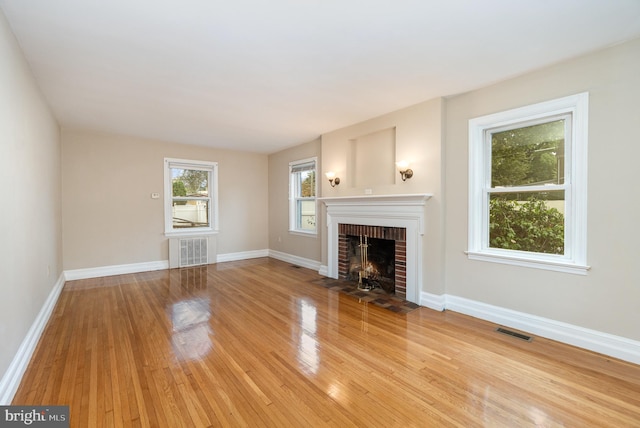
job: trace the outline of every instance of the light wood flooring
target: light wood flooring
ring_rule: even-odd
[[[210,426],[287,427],[636,427],[640,426],[640,367],[541,338],[528,342],[497,333],[493,324],[459,314],[419,308],[403,316],[312,283],[321,278],[317,273],[272,259],[264,258],[181,270],[161,271],[67,282],[14,400],[14,405],[69,405],[72,427],[140,426],[145,427],[206,427]]]

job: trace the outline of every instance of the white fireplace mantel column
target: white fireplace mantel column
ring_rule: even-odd
[[[422,238],[424,234],[425,212],[425,204],[432,194],[402,194],[398,195],[374,195],[319,198],[327,207],[327,249],[328,253],[327,262],[327,276],[338,279],[338,224],[355,224],[371,226],[398,227],[406,229],[406,274],[407,300],[419,304],[422,287],[422,263],[423,257]]]

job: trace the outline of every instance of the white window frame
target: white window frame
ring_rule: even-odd
[[[164,158],[164,201],[165,223],[165,236],[179,236],[202,235],[214,234],[219,231],[218,212],[218,166],[217,162],[213,162],[196,160],[190,160],[171,158]],[[209,226],[184,229],[176,229],[173,227],[172,206],[173,197],[172,192],[172,186],[171,168],[178,168],[209,171],[209,187],[208,210]]]
[[[289,162],[289,232],[293,234],[299,234],[309,236],[317,236],[317,230],[318,208],[317,200],[318,190],[318,166],[317,157],[313,157]],[[303,198],[309,200],[313,199],[315,204],[316,222],[315,228],[313,230],[298,228],[298,200],[302,198],[296,197],[299,193],[297,187],[298,183],[294,178],[294,174],[293,170],[296,166],[313,163],[316,176],[314,196],[313,198]]]
[[[589,267],[586,260],[587,252],[587,152],[588,130],[588,92],[574,95],[476,118],[469,120],[469,186],[468,249],[467,254],[469,259],[508,264],[578,274],[586,274]],[[496,128],[521,125],[526,126],[527,122],[545,122],[561,115],[571,115],[569,135],[565,142],[565,184],[554,187],[565,191],[565,255],[559,255],[510,250],[489,247],[489,191],[491,184],[491,146],[487,139],[488,131]]]

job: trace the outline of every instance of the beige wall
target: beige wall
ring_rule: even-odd
[[[40,92],[2,13],[0,12],[0,114],[0,174],[2,186],[2,208],[0,212],[0,270],[1,274],[0,291],[0,377],[4,374],[49,294],[62,274],[61,218],[60,203],[61,188],[60,175],[60,145],[59,128]]]
[[[289,188],[289,163],[293,161],[315,157],[318,157],[318,170],[322,168],[320,156],[320,138],[310,142],[269,155],[269,249],[319,262],[321,258],[321,236],[325,228],[325,219],[318,210],[316,217],[317,236],[308,236],[289,232],[288,192]],[[321,179],[320,174],[317,179]],[[319,209],[321,204],[317,204]]]
[[[444,294],[444,234],[444,218],[442,214],[444,209],[442,160],[444,156],[442,127],[443,115],[443,99],[434,99],[329,133],[322,135],[322,160],[323,168],[320,174],[323,178],[326,171],[334,171],[342,181],[339,186],[331,188],[327,180],[321,180],[322,188],[322,195],[327,197],[364,195],[367,188],[375,195],[423,193],[429,193],[434,196],[426,203],[426,225],[423,243],[424,252],[423,269],[423,290],[435,294]],[[364,180],[358,180],[357,185],[348,179],[356,174],[350,170],[350,154],[353,141],[375,133],[381,133],[390,129],[395,129],[395,158],[387,158],[388,168],[395,168],[395,161],[408,160],[414,173],[414,177],[404,182],[400,178],[399,173],[395,172],[395,184],[378,184],[383,180],[373,180],[369,183]],[[326,266],[326,229],[323,234],[322,252],[322,262]]]
[[[85,131],[63,130],[62,136],[63,194],[62,202],[63,218],[64,270],[68,270],[147,262],[164,261],[168,259],[168,241],[164,234],[164,218],[163,161],[165,157],[219,162],[219,233],[216,237],[218,255],[267,249],[268,212],[267,155],[215,149]],[[160,194],[160,199],[150,199],[152,191]]]
[[[451,98],[446,103],[446,260],[447,294],[466,298],[633,339],[640,340],[640,274],[635,268],[639,252],[640,230],[637,224],[639,208],[637,167],[640,154],[640,39],[489,87]],[[588,178],[588,263],[593,267],[586,276],[568,274],[468,260],[464,253],[467,243],[467,192],[468,122],[470,118],[585,91],[590,92]]]

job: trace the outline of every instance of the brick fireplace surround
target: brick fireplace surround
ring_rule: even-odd
[[[419,304],[423,281],[423,245],[425,214],[425,205],[431,194],[407,194],[403,195],[350,196],[318,199],[325,204],[327,212],[327,266],[322,268],[326,276],[337,279],[341,277],[339,264],[340,254],[340,225],[358,225],[364,228],[371,227],[371,238],[377,233],[396,228],[404,229],[406,237],[404,242],[405,270],[404,284],[406,300]],[[399,251],[396,246],[396,257],[402,256],[402,247]],[[398,293],[398,278],[396,273],[396,295]]]

